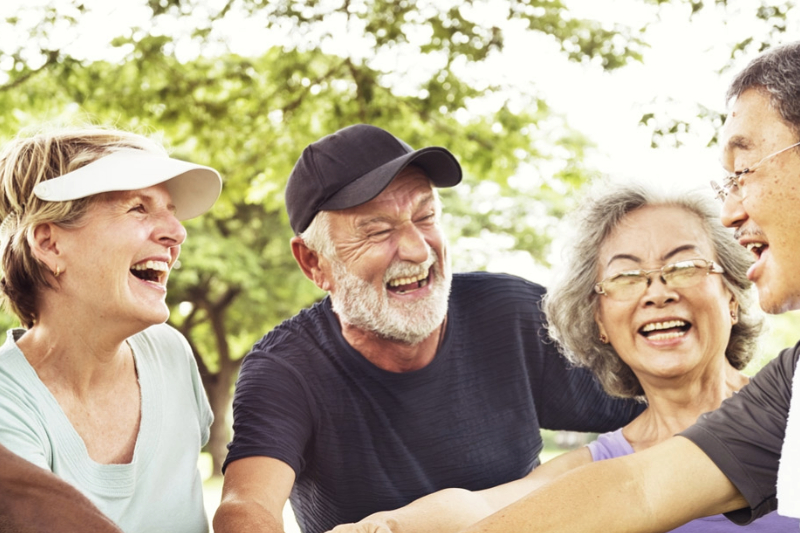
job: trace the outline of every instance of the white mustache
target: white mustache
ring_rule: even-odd
[[[418,264],[405,261],[398,261],[390,264],[385,273],[384,278],[384,283],[387,283],[393,279],[404,277],[411,277],[426,274],[432,266],[438,262],[438,257],[435,251],[429,245],[428,250],[428,258],[422,263]]]

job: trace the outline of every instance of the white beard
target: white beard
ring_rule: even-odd
[[[375,289],[370,283],[347,271],[344,265],[337,259],[331,260],[336,290],[331,295],[332,307],[341,320],[364,331],[371,332],[383,338],[412,345],[419,343],[429,336],[444,321],[447,311],[452,275],[447,265],[443,265],[435,251],[428,246],[428,260],[421,264],[399,261],[391,263],[384,276],[384,286],[380,289]],[[433,283],[431,292],[426,298],[414,301],[402,302],[389,298],[386,284],[392,279],[428,272],[429,267],[432,272],[431,279]]]

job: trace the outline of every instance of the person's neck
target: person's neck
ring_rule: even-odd
[[[427,337],[417,344],[410,344],[381,337],[372,332],[362,330],[346,323],[340,319],[343,336],[348,343],[374,365],[384,370],[398,373],[414,371],[425,367],[434,359],[443,339],[446,326],[446,320]]]
[[[643,413],[623,429],[623,434],[637,451],[650,447],[684,430],[694,423],[701,414],[714,410],[719,407],[723,400],[731,396],[748,382],[749,378],[732,367],[726,360],[717,368],[708,370],[702,376],[688,375],[679,378],[665,379],[650,382],[641,380],[648,402],[648,407]]]
[[[131,349],[126,342],[127,336],[105,332],[99,326],[82,328],[75,325],[52,324],[45,320],[40,320],[17,341],[17,345],[43,382],[48,385],[57,383],[62,387],[68,387],[78,396],[86,395],[114,386],[118,379],[123,378],[135,370]]]

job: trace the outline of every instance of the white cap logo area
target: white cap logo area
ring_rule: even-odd
[[[123,149],[109,154],[76,170],[55,178],[41,182],[34,187],[34,194],[40,199],[53,202],[73,200],[104,192],[137,190],[164,183],[176,208],[176,217],[180,220],[186,220],[200,215],[210,209],[221,193],[222,181],[218,172],[212,168],[171,158],[165,155],[134,149]]]

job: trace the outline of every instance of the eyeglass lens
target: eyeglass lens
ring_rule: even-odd
[[[768,155],[763,158],[753,165],[740,171],[736,172],[725,177],[721,186],[714,181],[711,181],[711,185],[716,194],[716,198],[724,202],[728,195],[731,194],[738,197],[739,193],[739,180],[747,174],[754,172],[762,163],[797,146],[800,146],[800,141]]]
[[[606,295],[614,299],[621,300],[634,299],[643,294],[651,282],[651,275],[660,271],[660,277],[668,287],[677,288],[685,288],[700,282],[703,274],[709,272],[709,264],[701,260],[694,260],[666,265],[660,269],[652,271],[637,271],[623,272],[600,283]]]

